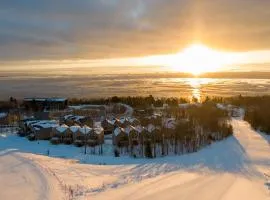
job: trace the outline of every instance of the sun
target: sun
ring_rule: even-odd
[[[222,53],[214,50],[208,47],[201,44],[193,44],[180,52],[176,54],[171,57],[170,66],[174,71],[178,71],[190,73],[197,75],[207,72],[212,72],[216,71],[222,67],[226,63],[226,59]]]

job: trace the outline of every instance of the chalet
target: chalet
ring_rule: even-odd
[[[92,130],[94,131],[90,131],[87,142],[88,145],[93,146],[100,145],[104,143],[104,129],[101,127],[97,127]]]
[[[81,116],[79,116],[70,114],[65,116],[64,117],[64,123],[65,123],[70,126],[75,125],[73,124],[77,124],[81,126],[85,125],[90,126],[92,127],[94,122],[92,118],[91,117]]]
[[[125,132],[123,128],[117,127],[116,127],[113,132],[113,144],[119,147],[129,146],[128,145],[129,143],[127,134]]]
[[[74,142],[74,143],[76,146],[80,146],[84,145],[87,141],[90,133],[91,131],[92,133],[93,129],[86,125],[82,126],[84,127],[79,127],[77,132],[74,136],[73,134]]]
[[[165,134],[165,137],[170,138],[172,138],[174,134],[176,127],[177,123],[175,119],[176,118],[166,118],[163,122],[163,126]]]
[[[71,144],[73,140],[72,136],[73,136],[67,125],[63,124],[63,125],[55,127],[52,132],[51,139],[52,137],[52,142],[59,143],[63,142],[67,144]]]
[[[80,134],[79,130],[81,127],[77,125],[72,125],[74,126],[70,126],[69,129],[72,135],[73,139],[73,141],[75,141],[77,136]]]
[[[103,120],[101,124],[104,129],[104,134],[111,134],[113,132],[115,125],[116,120],[112,119],[113,120],[106,119],[104,120]]]
[[[32,133],[32,137],[33,135],[35,139],[42,140],[46,140],[50,139],[54,128],[57,126],[57,123],[53,121],[38,121],[40,122],[32,123],[29,126],[29,127]]]

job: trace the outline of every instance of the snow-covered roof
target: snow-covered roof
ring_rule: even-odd
[[[7,113],[0,113],[0,118],[5,118],[7,115]]]
[[[94,132],[97,134],[101,134],[104,130],[102,127],[98,127],[94,129]]]
[[[133,129],[129,126],[125,127],[127,128],[122,128],[122,131],[128,135],[131,131]]]
[[[77,122],[81,120],[82,119],[87,118],[84,116],[73,116],[75,117],[74,120],[74,121],[78,121]]]
[[[117,120],[108,120],[107,118],[107,121],[109,124],[114,125],[116,121]]]
[[[143,127],[140,125],[138,125],[134,127],[132,126],[133,129],[139,133],[141,133],[143,131]]]
[[[126,120],[131,123],[132,123],[136,121],[137,121],[139,120],[133,117],[127,117]]]
[[[146,130],[150,133],[151,133],[155,130],[155,126],[152,124],[148,124],[148,127],[147,125]]]
[[[28,126],[35,123],[40,122],[37,120],[29,120],[25,122],[27,126]]]
[[[43,123],[39,123],[41,124],[38,123],[33,125],[31,126],[33,126],[35,130],[39,130],[43,128],[53,128],[59,126],[57,124]]]
[[[62,125],[57,127],[56,126],[56,130],[60,132],[61,133],[65,132],[65,131],[70,127],[65,124]]]
[[[102,105],[98,105],[88,104],[83,104],[83,105],[69,106],[69,108],[77,110],[84,109],[96,109],[102,107]]]
[[[69,127],[70,131],[74,133],[78,131],[81,127],[77,125],[73,125],[75,126],[71,126]]]
[[[164,127],[170,129],[175,129],[176,127],[176,122],[174,118],[167,118],[169,119],[165,119],[164,123]]]
[[[117,120],[122,124],[124,124],[126,122],[126,118],[123,117]]]
[[[119,135],[122,131],[122,129],[118,127],[116,128],[115,128],[113,133],[115,136]]]
[[[40,127],[35,126],[34,128],[36,131],[40,130]]]
[[[38,126],[42,128],[49,128],[58,126],[58,122],[55,120],[36,120],[32,121],[28,121],[26,122],[27,126],[31,125],[31,126],[35,127],[33,126]]]
[[[86,125],[82,126],[84,127],[79,128],[79,130],[82,134],[86,134],[90,133],[93,129]]]
[[[71,117],[73,117],[73,115],[71,114],[67,115],[65,115],[64,118],[66,120],[70,118]]]

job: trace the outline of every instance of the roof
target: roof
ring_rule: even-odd
[[[118,135],[122,132],[122,128],[121,130],[118,126],[117,128],[115,128],[113,133],[116,137]]]
[[[131,132],[132,128],[129,126],[125,128],[122,128],[122,131],[127,134],[129,134]]]
[[[80,126],[76,125],[72,126],[69,127],[70,131],[74,133],[78,131],[80,129],[78,128],[82,128]]]
[[[97,134],[101,134],[104,130],[102,127],[98,127],[94,129],[94,132]]]
[[[155,126],[152,124],[148,124],[148,127],[147,125],[146,130],[150,133],[151,133],[155,130]]]
[[[142,126],[140,125],[138,125],[134,127],[132,126],[133,129],[139,133],[140,133],[144,130]]]
[[[35,130],[39,130],[45,128],[53,128],[58,126],[55,124],[45,123],[37,124],[39,123],[33,125],[33,126]]]
[[[170,129],[175,129],[176,127],[176,122],[174,118],[167,118],[169,119],[165,119],[164,123],[164,127]]]
[[[57,127],[56,126],[56,130],[60,132],[60,133],[64,133],[69,127],[65,124],[62,125]]]
[[[133,117],[127,117],[126,120],[131,123],[132,123],[136,121],[137,121],[139,120]]]
[[[79,130],[82,134],[86,134],[91,133],[89,132],[93,130],[93,129],[86,125],[84,126],[79,128]]]
[[[107,121],[109,124],[114,125],[116,121],[117,120],[108,120],[107,118]]]
[[[64,118],[66,120],[70,118],[71,117],[73,117],[73,115],[71,114],[67,115],[65,115]]]

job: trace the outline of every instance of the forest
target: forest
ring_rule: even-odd
[[[248,97],[244,97],[240,95],[240,96],[232,98],[227,99],[231,104],[242,107],[245,109],[245,115],[244,119],[251,124],[251,126],[255,129],[266,133],[270,135],[270,96],[260,96]]]

